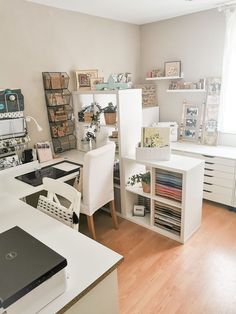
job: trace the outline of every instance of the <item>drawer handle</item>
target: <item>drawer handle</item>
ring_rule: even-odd
[[[212,187],[213,184],[212,183],[204,182],[204,184],[211,185]]]
[[[204,189],[203,191],[208,193],[212,193],[212,191],[206,190]]]
[[[214,171],[214,169],[206,168],[205,169],[205,170],[210,171]]]
[[[214,156],[206,155],[203,154],[202,156],[209,158],[216,158]]]
[[[207,177],[211,177],[211,178],[215,176],[211,175],[208,175],[206,174],[203,176]]]
[[[214,165],[214,163],[210,162],[205,162],[205,163],[210,165]]]

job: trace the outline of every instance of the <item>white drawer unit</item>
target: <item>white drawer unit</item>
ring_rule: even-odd
[[[236,206],[235,179],[236,155],[236,147],[235,151],[230,147],[230,152],[232,152],[232,158],[229,158],[229,151],[228,150],[225,159],[224,156],[224,148],[217,148],[217,153],[215,147],[211,147],[202,145],[192,144],[185,143],[184,145],[181,143],[177,143],[172,146],[172,153],[185,156],[201,159],[205,161],[204,172],[204,180],[203,195],[204,199],[210,200],[230,206]]]

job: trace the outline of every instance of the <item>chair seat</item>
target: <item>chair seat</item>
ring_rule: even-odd
[[[97,210],[101,208],[108,203],[113,200],[114,200],[114,194],[110,194],[112,195],[108,198],[109,197],[102,198],[101,196],[101,200],[95,204],[90,204],[89,206],[84,203],[83,198],[81,200],[80,213],[85,214],[90,216],[94,214]]]

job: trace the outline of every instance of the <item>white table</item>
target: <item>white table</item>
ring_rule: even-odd
[[[119,313],[118,300],[117,273],[116,268],[123,259],[123,257],[102,245],[74,230],[25,203],[19,199],[36,192],[42,190],[42,186],[34,187],[13,178],[20,174],[26,173],[37,168],[37,162],[33,162],[28,164],[5,170],[0,172],[0,222],[0,233],[16,225],[28,232],[66,258],[68,262],[67,270],[69,275],[66,292],[47,305],[44,309],[39,312],[42,314],[63,313],[65,312],[69,314],[76,313],[80,313],[87,314],[91,313],[102,314]],[[72,176],[64,176],[61,180],[68,180]],[[61,159],[56,159],[51,162],[53,163],[61,161]]]

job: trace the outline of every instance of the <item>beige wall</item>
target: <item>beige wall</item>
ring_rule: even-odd
[[[68,11],[47,7],[21,0],[0,0],[0,19],[1,23],[0,30],[1,45],[0,52],[0,87],[5,88],[20,87],[25,97],[25,110],[27,114],[36,117],[44,129],[43,133],[38,133],[33,125],[29,123],[29,130],[33,143],[40,140],[46,140],[50,138],[46,111],[41,72],[46,71],[63,71],[68,72],[71,78],[70,90],[75,89],[74,73],[75,69],[99,69],[99,75],[107,78],[110,73],[123,72],[132,72],[134,81],[138,76],[140,65],[140,34],[138,26]]]
[[[164,68],[164,62],[167,61],[181,60],[182,64],[182,70],[186,81],[196,81],[203,77],[221,76],[221,71],[223,54],[225,25],[224,14],[219,12],[215,9],[158,22],[144,25],[141,28],[141,54],[142,66],[141,73],[143,78],[147,72],[155,68]],[[188,101],[198,103],[204,101],[204,96],[199,94],[186,94],[179,93],[169,94],[165,92],[168,87],[169,81],[158,81],[158,102],[160,106],[160,121],[181,121],[182,105],[184,98]]]

